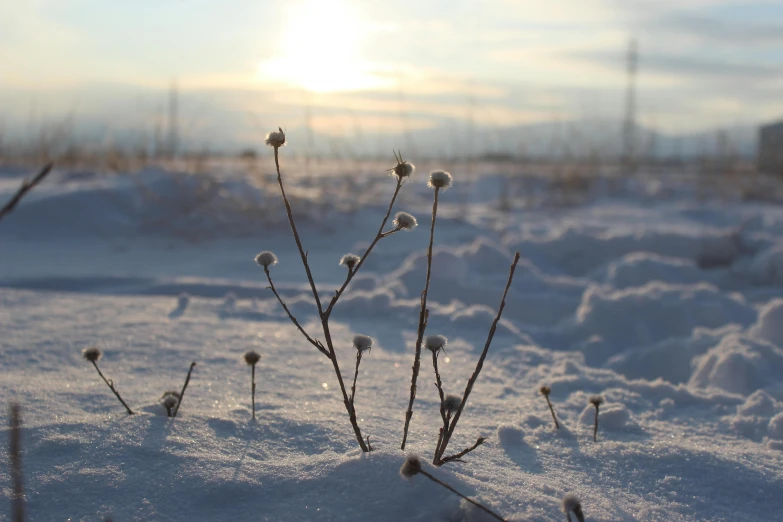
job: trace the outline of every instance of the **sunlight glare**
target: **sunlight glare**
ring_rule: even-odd
[[[279,81],[315,92],[328,92],[380,88],[390,85],[391,80],[378,75],[377,67],[361,59],[360,52],[362,41],[369,30],[370,22],[363,19],[349,0],[306,0],[290,5],[286,18],[286,25],[278,56],[259,65],[259,77],[263,80]]]

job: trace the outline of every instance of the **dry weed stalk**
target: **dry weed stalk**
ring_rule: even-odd
[[[413,172],[414,166],[408,162],[404,161],[401,154],[395,153],[397,165],[390,169],[392,176],[396,178],[396,185],[387,210],[375,237],[365,252],[358,260],[354,257],[343,258],[344,263],[349,269],[345,280],[325,306],[317,289],[310,268],[307,251],[303,247],[295,222],[280,170],[279,151],[286,143],[286,137],[281,127],[267,135],[266,144],[273,147],[277,179],[291,229],[308,281],[314,299],[321,325],[324,342],[307,333],[291,312],[274,286],[269,268],[278,261],[269,251],[261,254],[255,259],[264,269],[271,290],[290,319],[304,337],[318,350],[331,361],[343,398],[345,407],[358,444],[364,452],[371,451],[369,436],[365,442],[358,424],[354,403],[356,375],[354,379],[354,388],[349,396],[342,375],[330,330],[329,320],[336,304],[371,252],[380,240],[402,230],[412,230],[416,225],[416,219],[405,213],[398,213],[391,229],[384,230],[391,214],[395,202],[402,186]],[[357,355],[357,376],[361,355],[361,349]]]
[[[432,254],[439,197],[440,190],[446,190],[450,187],[452,180],[451,175],[444,171],[433,171],[430,175],[429,186],[434,189],[434,194],[431,218],[431,224],[427,256],[427,264],[425,286],[420,299],[420,310],[411,380],[409,402],[405,417],[401,449],[405,449],[410,423],[413,413],[413,406],[416,395],[417,380],[420,368],[421,349],[429,315],[427,307],[427,300],[431,276]]]
[[[12,403],[10,407],[9,464],[12,486],[12,495],[11,499],[12,509],[12,520],[15,522],[24,522],[24,499],[23,480],[21,457],[21,409],[18,403]]]
[[[256,365],[260,360],[261,356],[257,352],[253,351],[248,351],[243,355],[244,360],[247,365],[251,366],[251,398],[252,418],[255,419],[255,393],[256,389],[255,376],[255,369]]]
[[[181,405],[186,390],[190,380],[193,368],[198,364],[194,361],[190,365],[188,373],[186,379],[182,388],[179,394],[178,400],[176,405],[171,413],[171,418],[176,417]]]
[[[50,162],[45,165],[32,180],[25,179],[18,190],[5,205],[0,208],[0,220],[12,211],[23,197],[44,179],[50,172],[54,164]]]
[[[521,256],[517,251],[510,267],[509,276],[501,300],[497,314],[490,328],[486,342],[475,369],[468,382],[462,397],[454,413],[453,418],[445,411],[446,407],[439,375],[437,375],[437,357],[433,354],[433,361],[437,377],[436,384],[442,399],[441,410],[443,424],[440,431],[433,459],[433,464],[439,466],[451,461],[460,461],[463,456],[477,448],[486,441],[484,437],[479,437],[473,445],[457,453],[444,457],[445,452],[453,434],[458,421],[467,402],[469,396],[482,368],[497,327],[505,307],[506,298],[513,279],[516,267]]]
[[[551,393],[551,388],[545,385],[541,386],[539,390],[540,394],[544,395],[546,399],[547,403],[553,419],[556,429],[559,429],[560,427],[557,419],[551,402],[549,397]]]
[[[589,403],[594,406],[595,410],[594,427],[594,442],[597,442],[597,435],[599,416],[599,410],[602,403],[603,405],[604,399],[599,395],[594,395],[589,398]]]
[[[400,470],[400,474],[407,479],[412,479],[413,476],[420,474],[437,484],[443,487],[482,510],[494,518],[502,522],[506,522],[502,517],[485,506],[475,501],[461,493],[449,485],[445,483],[423,469],[422,463],[418,457],[414,455],[409,455],[405,460]]]
[[[129,415],[133,415],[134,413],[125,402],[115,388],[112,380],[106,378],[98,367],[97,362],[102,356],[102,353],[100,349],[96,347],[91,347],[83,350],[82,354],[85,359],[93,364],[100,376],[124,407]]]

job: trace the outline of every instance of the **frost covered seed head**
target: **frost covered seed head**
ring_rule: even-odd
[[[96,347],[90,347],[83,350],[82,353],[83,356],[87,361],[94,362],[98,361],[102,356],[102,353],[100,349]]]
[[[428,183],[429,188],[436,188],[446,190],[451,186],[452,182],[452,178],[451,174],[445,171],[439,170],[431,171]]]
[[[592,395],[594,396],[590,396],[589,401],[590,404],[597,408],[602,404],[603,404],[604,400],[600,395]]]
[[[246,352],[243,357],[246,364],[251,365],[251,366],[257,364],[260,360],[261,356],[256,352],[251,350]]]
[[[551,388],[549,386],[543,385],[545,386],[541,386],[539,390],[540,394],[541,394],[548,397],[551,392]]]
[[[406,212],[398,212],[395,216],[393,223],[396,227],[402,230],[412,230],[418,226],[416,218],[412,215]]]
[[[405,460],[400,470],[400,474],[405,478],[411,478],[420,472],[422,468],[421,461],[417,455],[408,455]]]
[[[445,397],[443,404],[444,408],[447,412],[453,413],[460,407],[461,403],[461,398],[452,394],[450,394]]]
[[[273,131],[267,134],[265,140],[266,145],[273,146],[271,147],[278,148],[284,146],[286,142],[285,134],[282,128],[278,127],[278,131]]]
[[[162,405],[168,409],[172,408],[177,405],[178,400],[175,396],[171,395],[165,395],[161,401]]]
[[[344,255],[341,259],[339,264],[346,266],[349,270],[353,270],[360,261],[362,259],[357,255],[349,253]]]
[[[269,251],[264,251],[260,253],[255,257],[256,263],[262,267],[267,268],[273,265],[277,264],[278,260],[275,254]]]
[[[435,353],[439,352],[442,349],[444,349],[448,341],[446,337],[441,335],[433,335],[425,338],[425,347]]]
[[[409,162],[405,161],[401,161],[391,170],[392,174],[400,179],[403,179],[411,176],[415,169],[415,165]]]
[[[372,348],[373,342],[371,337],[366,335],[359,334],[353,337],[353,346],[360,352],[368,351]]]
[[[580,499],[575,493],[567,493],[562,500],[562,511],[568,516],[568,520],[571,520],[570,513],[574,514],[579,522],[584,522],[584,515],[582,511]]]
[[[164,392],[161,398],[161,399],[165,399],[168,396],[173,396],[177,401],[180,397],[180,392],[175,390],[169,390]]]

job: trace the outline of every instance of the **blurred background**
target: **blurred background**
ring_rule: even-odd
[[[131,3],[96,0],[30,0],[0,4],[0,154],[4,163],[39,163],[52,159],[60,166],[102,167],[120,171],[174,161],[177,169],[204,170],[208,161],[238,158],[248,162],[262,153],[263,135],[280,124],[298,146],[288,154],[309,170],[315,161],[390,159],[392,147],[402,149],[407,157],[457,161],[483,160],[594,172],[634,171],[640,167],[694,165],[701,171],[783,171],[783,123],[783,87],[783,0],[560,0],[553,2],[522,0],[451,1],[301,0],[278,2],[255,0],[137,0]]]

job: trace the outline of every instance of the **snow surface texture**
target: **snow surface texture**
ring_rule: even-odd
[[[281,262],[271,268],[276,287],[308,331],[318,332],[312,300],[275,186],[267,175],[251,180],[239,175],[190,176],[149,170],[130,177],[57,172],[0,225],[0,396],[23,405],[23,461],[29,520],[242,520],[481,521],[485,515],[420,475],[407,482],[397,474],[404,457],[399,450],[424,268],[431,197],[424,174],[412,176],[394,210],[412,212],[423,226],[382,240],[335,309],[332,330],[345,380],[352,378],[355,334],[371,335],[374,349],[363,356],[355,400],[360,424],[376,451],[363,456],[354,440],[330,362],[302,339],[271,294],[253,256],[264,249],[274,251]],[[575,207],[496,210],[501,195],[525,192],[502,177],[489,175],[479,182],[461,182],[458,167],[446,166],[455,176],[453,188],[441,195],[426,335],[444,334],[450,340],[440,366],[445,393],[461,394],[486,339],[515,249],[523,253],[493,345],[448,450],[458,451],[485,435],[487,442],[460,462],[426,470],[512,520],[561,521],[560,500],[566,492],[577,492],[589,521],[767,521],[779,518],[783,505],[783,328],[783,209],[759,203],[694,201],[690,190],[673,182],[669,191],[631,182],[610,198],[596,188]],[[346,276],[338,261],[347,252],[363,253],[376,230],[394,183],[381,170],[348,181],[300,178],[289,183],[294,209],[319,289],[328,296]],[[440,420],[432,367],[423,359],[408,449],[431,461]],[[128,416],[80,351],[90,344],[105,350],[99,366],[138,415]],[[177,418],[169,419],[159,400],[164,391],[181,387],[191,361],[198,362]],[[250,370],[241,355],[252,348],[263,356],[256,368],[256,423],[250,419]],[[0,202],[18,186],[19,171],[0,170]],[[537,392],[542,383],[551,386],[551,400],[563,428],[555,432],[545,399]],[[603,395],[597,444],[592,442],[593,394]],[[8,455],[0,455],[0,491],[9,498]]]

